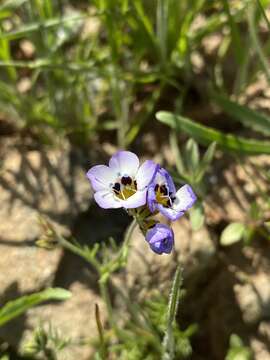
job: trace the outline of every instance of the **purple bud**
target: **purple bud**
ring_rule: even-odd
[[[172,250],[174,243],[174,234],[171,228],[166,225],[158,223],[152,228],[147,231],[146,236],[146,240],[153,251],[158,254],[166,253],[169,254]]]

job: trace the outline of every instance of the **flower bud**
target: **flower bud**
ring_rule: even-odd
[[[146,240],[149,244],[150,247],[155,253],[160,254],[166,253],[169,254],[172,250],[174,243],[174,234],[171,228],[166,225],[158,223],[153,227],[146,232]]]

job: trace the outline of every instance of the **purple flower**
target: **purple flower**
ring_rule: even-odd
[[[103,165],[97,165],[93,167],[87,172],[87,176],[90,181],[95,192],[94,197],[99,206],[105,209],[112,208],[118,208],[122,207],[127,208],[136,208],[145,205],[146,201],[147,191],[149,183],[153,180],[157,170],[157,166],[153,161],[149,160],[145,161],[140,167],[138,158],[134,153],[127,151],[119,151],[110,158],[109,166]]]
[[[186,184],[176,191],[175,186],[171,177],[168,172],[164,168],[158,169],[155,177],[150,185],[149,184],[147,203],[148,201],[148,206],[151,212],[159,211],[166,217],[173,221],[176,220],[184,214],[188,209],[192,207],[195,202],[197,198],[190,186]]]
[[[172,250],[174,243],[174,234],[171,228],[166,225],[158,223],[153,228],[149,229],[146,233],[146,239],[150,246],[153,251],[158,254],[166,253],[169,254]]]

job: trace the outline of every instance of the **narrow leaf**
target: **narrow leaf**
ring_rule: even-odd
[[[201,181],[208,167],[211,163],[214,157],[215,152],[216,148],[216,142],[214,142],[210,144],[205,153],[201,161],[196,175],[195,182],[197,182],[197,183]]]
[[[232,101],[228,98],[222,95],[212,93],[212,98],[222,109],[234,119],[242,123],[243,125],[248,126],[261,133],[265,135],[270,135],[270,118],[265,115],[258,112],[247,107]]]
[[[185,152],[185,159],[186,167],[193,173],[196,171],[199,165],[200,159],[198,144],[192,139],[189,139],[186,145]]]
[[[60,18],[54,18],[46,20],[42,22],[37,22],[24,25],[17,29],[9,32],[3,33],[0,35],[0,39],[7,39],[12,40],[24,37],[33,32],[40,31],[41,27],[43,29],[47,29],[62,25],[68,22],[73,22],[80,21],[86,18],[82,15],[71,15]]]
[[[190,209],[189,213],[192,229],[195,231],[199,230],[203,225],[204,223],[204,210],[202,204],[199,202],[197,202],[192,209]]]
[[[156,114],[156,118],[160,121],[178,130],[181,130],[196,139],[201,144],[207,145],[214,141],[224,149],[230,151],[245,154],[270,154],[270,142],[264,141],[260,141],[252,139],[248,139],[241,137],[236,136],[229,134],[225,134],[215,129],[199,124],[192,120],[185,117],[168,112],[161,111]]]
[[[173,325],[177,312],[181,289],[182,284],[183,280],[180,266],[178,266],[175,273],[171,290],[168,307],[167,320],[167,327],[163,341],[162,348],[163,346],[163,355],[162,360],[168,360],[174,358],[174,350]]]
[[[65,300],[71,297],[71,293],[65,289],[59,288],[49,288],[43,291],[29,295],[23,296],[15,300],[10,301],[6,304],[0,309],[0,327],[14,318],[20,315],[26,311],[34,306],[46,301],[51,300]]]
[[[221,245],[226,246],[230,245],[237,242],[241,240],[244,234],[245,229],[245,225],[242,223],[238,222],[234,222],[230,224],[223,230],[220,240]]]

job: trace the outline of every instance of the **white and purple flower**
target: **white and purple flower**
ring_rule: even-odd
[[[159,166],[149,159],[140,166],[138,157],[134,153],[127,151],[119,151],[112,156],[109,162],[109,166],[103,165],[97,165],[93,167],[87,172],[87,176],[90,181],[95,192],[94,195],[95,200],[99,206],[105,209],[114,208],[119,208],[123,207],[127,209],[132,208],[136,208],[145,205],[147,196],[148,186],[152,181],[155,176],[158,167]]]
[[[146,232],[146,240],[149,244],[150,247],[155,253],[160,254],[166,253],[167,254],[171,253],[174,243],[174,234],[171,228],[164,224],[157,223],[150,229]]]
[[[187,184],[183,186],[177,191],[176,190],[174,183],[171,177],[168,172],[164,169],[160,168],[157,172],[155,177],[151,183],[148,188],[148,199],[147,197],[148,206],[151,212],[160,211],[164,216],[173,221],[181,217],[188,209],[192,207],[195,202],[197,198],[193,191],[191,187]]]

